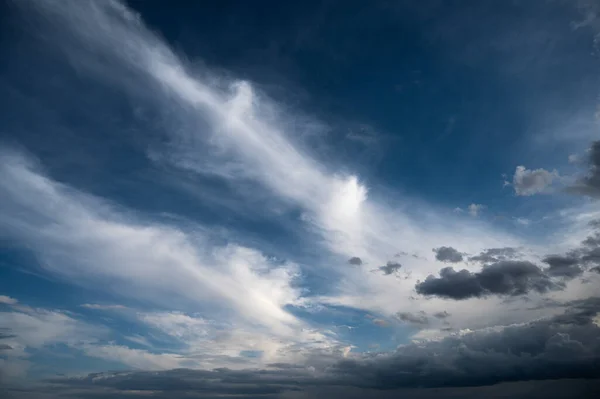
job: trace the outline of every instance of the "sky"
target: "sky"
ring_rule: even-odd
[[[234,1],[5,0],[0,8],[0,394],[12,399],[115,398],[409,398],[590,398],[600,394],[600,3],[593,1],[352,1],[256,2]]]

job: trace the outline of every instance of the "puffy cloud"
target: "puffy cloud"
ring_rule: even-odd
[[[15,299],[8,296],[2,295],[0,295],[0,304],[10,305],[14,305],[18,303],[19,302]]]
[[[359,266],[363,264],[363,262],[361,258],[359,257],[353,257],[348,260],[348,262],[349,264]]]
[[[431,249],[436,254],[436,258],[438,261],[452,263],[458,263],[463,261],[463,256],[464,254],[456,250],[455,248],[451,247],[442,246],[442,247]]]
[[[388,261],[387,264],[376,269],[381,271],[386,275],[390,275],[398,271],[399,271],[402,266],[400,263],[392,261]]]
[[[424,281],[417,283],[415,288],[419,294],[437,296],[456,300],[493,295],[508,295],[512,296],[525,294],[531,291],[542,293],[552,290],[564,288],[561,284],[553,281],[536,265],[527,261],[500,261],[483,267],[481,271],[474,273],[464,269],[457,272],[452,267],[447,267],[440,270],[440,276],[436,277],[432,275],[428,276]]]
[[[519,196],[529,196],[542,193],[549,187],[558,176],[558,171],[550,171],[543,169],[530,170],[525,168],[524,166],[517,166],[516,170],[513,177],[512,185],[515,191],[515,194]]]

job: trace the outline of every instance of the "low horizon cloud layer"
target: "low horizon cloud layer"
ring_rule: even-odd
[[[9,4],[5,28],[20,45],[2,50],[14,55],[2,70],[1,89],[20,101],[3,127],[0,142],[0,305],[0,390],[7,398],[114,398],[144,396],[163,398],[211,398],[428,397],[591,397],[600,392],[600,143],[591,133],[566,144],[558,132],[549,133],[544,148],[533,135],[514,136],[512,147],[495,148],[484,167],[480,158],[465,158],[465,151],[492,152],[480,139],[476,112],[493,112],[464,100],[478,111],[440,118],[441,135],[426,139],[410,131],[429,131],[425,120],[434,119],[436,103],[426,107],[419,96],[455,88],[433,88],[433,72],[423,65],[407,67],[405,84],[395,83],[394,95],[410,94],[406,110],[419,102],[428,116],[391,134],[393,119],[381,130],[366,125],[339,138],[344,106],[330,112],[324,92],[316,93],[311,107],[278,95],[286,84],[264,84],[201,59],[204,44],[190,48],[170,38],[178,28],[168,16],[187,21],[184,14],[133,1],[25,0]],[[438,34],[411,39],[433,52],[441,39],[448,50],[467,40],[455,25],[472,14],[501,6],[488,1],[478,9],[448,11],[442,3],[431,2],[431,8],[375,5],[361,19],[380,12],[394,18],[410,11],[419,33],[433,23]],[[494,57],[514,47],[519,59],[487,72],[519,80],[527,73],[534,88],[539,59],[526,58],[527,47],[540,45],[534,39],[520,47],[494,30],[489,51]],[[581,8],[558,4],[584,20],[565,24],[568,34],[595,37],[600,30],[592,3],[581,2]],[[464,50],[438,51],[453,68],[472,68],[480,43],[474,39]],[[315,25],[293,36],[294,52],[319,51]],[[339,98],[358,105],[368,89],[337,89]],[[560,40],[540,24],[539,40],[561,48]],[[336,63],[355,53],[342,47],[326,51]],[[386,148],[389,154],[374,165],[360,157]],[[528,104],[532,126],[545,118]],[[38,51],[40,62],[20,67]],[[205,43],[200,29],[191,43]],[[380,105],[396,101],[381,93]],[[330,18],[325,5],[316,18]],[[201,15],[221,12],[206,6]],[[290,54],[274,57],[285,65]],[[490,126],[488,139],[499,142]],[[540,100],[539,107],[558,106]]]

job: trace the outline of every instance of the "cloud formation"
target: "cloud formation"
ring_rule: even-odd
[[[390,275],[400,270],[402,266],[400,263],[392,261],[388,261],[385,266],[381,266],[377,269],[381,271],[382,271],[384,275]]]
[[[273,364],[262,370],[233,370],[224,368],[213,370],[188,370],[182,369],[151,373],[142,371],[132,372],[97,373],[82,377],[57,377],[47,381],[45,386],[39,388],[60,398],[79,392],[81,397],[103,395],[147,394],[156,397],[180,398],[196,391],[214,397],[225,395],[277,395],[306,393],[310,397],[329,386],[372,390],[371,396],[385,395],[384,391],[396,389],[447,387],[476,387],[506,382],[533,381],[575,378],[600,378],[600,328],[594,320],[600,309],[600,300],[596,297],[564,304],[566,311],[554,317],[510,326],[457,333],[440,340],[401,345],[393,354],[367,354],[339,360],[325,366],[297,366],[290,364]],[[437,395],[447,392],[443,389],[435,391]],[[464,395],[471,391],[452,391]],[[396,391],[394,398],[402,391]],[[285,399],[291,396],[277,396]]]
[[[443,262],[452,263],[458,263],[463,261],[463,256],[464,254],[455,249],[456,248],[443,246],[442,247],[431,249],[436,255],[436,260]]]
[[[544,193],[548,187],[552,185],[553,181],[558,178],[558,173],[556,170],[550,171],[543,169],[539,169],[531,170],[527,169],[523,166],[517,166],[513,178],[512,185],[517,196],[531,196],[537,194]]]
[[[315,341],[334,346],[333,340],[311,331],[303,322],[288,311],[286,306],[298,303],[302,292],[293,284],[298,274],[296,265],[286,262],[275,262],[255,250],[230,243],[222,247],[208,245],[209,237],[199,228],[190,233],[174,226],[143,221],[134,217],[125,210],[49,179],[25,155],[4,149],[0,154],[0,206],[3,210],[0,221],[3,230],[22,242],[33,247],[46,271],[57,274],[77,284],[92,286],[107,283],[121,297],[131,297],[154,305],[171,307],[174,302],[185,303],[200,309],[209,317],[220,318],[222,314],[241,331],[269,338],[259,340],[258,349],[265,349],[264,361],[269,361],[269,356],[292,354],[292,347]],[[139,364],[134,358],[142,355],[147,360],[153,356],[119,347],[90,348],[96,356],[107,358],[121,354]],[[269,342],[278,339],[291,352],[266,350],[274,347]],[[87,304],[88,309],[123,309],[120,304],[111,306]],[[23,214],[29,215],[26,219],[16,217]],[[15,302],[9,298],[4,298],[3,302]],[[174,360],[167,364],[175,365]]]
[[[348,262],[349,264],[359,266],[363,263],[361,258],[359,257],[353,257],[348,260]]]
[[[417,293],[424,295],[429,295],[458,300],[476,297],[482,297],[491,295],[510,296],[523,295],[531,291],[542,293],[563,288],[562,284],[553,281],[536,265],[527,261],[512,261],[506,260],[484,266],[480,272],[474,273],[464,269],[457,272],[451,266],[441,269],[438,277],[431,275],[415,286]]]

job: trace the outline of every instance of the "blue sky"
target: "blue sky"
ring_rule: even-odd
[[[421,358],[444,354],[459,339],[472,350],[505,355],[512,350],[494,347],[493,334],[511,334],[531,322],[545,332],[540,361],[557,372],[554,379],[590,376],[591,365],[572,359],[580,375],[560,374],[552,359],[554,345],[577,342],[595,362],[600,353],[592,338],[600,336],[597,313],[586,313],[586,332],[554,321],[593,306],[598,287],[600,155],[597,114],[600,79],[598,7],[592,2],[349,2],[261,2],[260,6],[244,2],[48,1],[27,0],[3,3],[0,19],[0,313],[0,381],[36,387],[51,382],[64,388],[85,383],[88,373],[106,373],[107,381],[120,378],[114,371],[166,373],[176,370],[263,370],[267,375],[286,363],[316,379],[347,374],[347,363],[376,368],[384,381],[397,356]],[[420,386],[456,386],[519,381],[509,370],[524,359],[501,371],[479,376],[476,383],[434,374]],[[409,389],[402,377],[395,376],[392,387]],[[521,379],[543,380],[541,372]],[[457,359],[443,363],[467,367]]]

